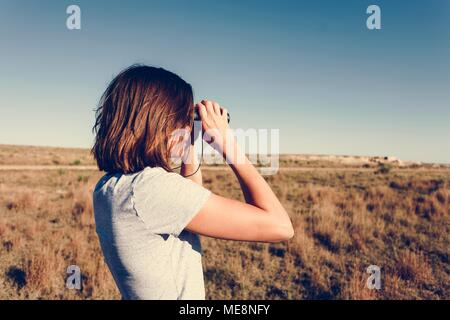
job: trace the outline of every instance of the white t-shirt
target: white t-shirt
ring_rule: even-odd
[[[123,299],[205,299],[205,295],[201,256],[201,248],[198,236],[184,229],[211,195],[210,191],[176,173],[170,173],[159,167],[153,168],[148,167],[138,173],[130,174],[107,174],[98,181],[93,194],[96,229],[106,262],[121,293]]]

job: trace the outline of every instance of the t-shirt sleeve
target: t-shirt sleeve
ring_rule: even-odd
[[[144,170],[143,174],[136,180],[133,186],[133,193],[132,197],[133,203],[136,213],[144,222],[147,228],[152,232],[158,234],[171,234],[178,236],[192,219],[200,210],[210,196],[211,192],[193,181],[185,178],[176,173],[170,173],[163,170],[151,170]]]

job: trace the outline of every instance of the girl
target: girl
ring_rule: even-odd
[[[96,227],[104,257],[118,287],[123,299],[205,299],[199,235],[231,240],[273,242],[285,241],[293,237],[293,228],[287,213],[269,186],[238,147],[236,141],[228,128],[227,111],[216,102],[204,100],[194,106],[192,87],[178,76],[161,68],[145,66],[132,66],[119,74],[109,85],[101,98],[94,128],[96,136],[92,151],[100,169],[106,173],[96,185],[93,196]],[[222,154],[231,167],[240,183],[245,199],[245,203],[214,194],[202,186],[202,176],[189,135],[181,135],[184,147],[180,148],[180,136],[174,136],[174,132],[181,129],[191,131],[195,107],[200,115],[205,136],[215,150]],[[174,154],[183,158],[180,173],[174,173],[170,162]]]

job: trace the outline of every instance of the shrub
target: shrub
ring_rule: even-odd
[[[377,171],[376,172],[376,173],[385,174],[389,174],[392,169],[393,168],[391,164],[384,163],[380,163]]]

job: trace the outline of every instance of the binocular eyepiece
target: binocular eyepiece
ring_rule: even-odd
[[[199,112],[197,108],[195,108],[194,111],[194,121],[201,121],[201,118]],[[227,116],[228,124],[230,121],[230,115],[228,112]]]

